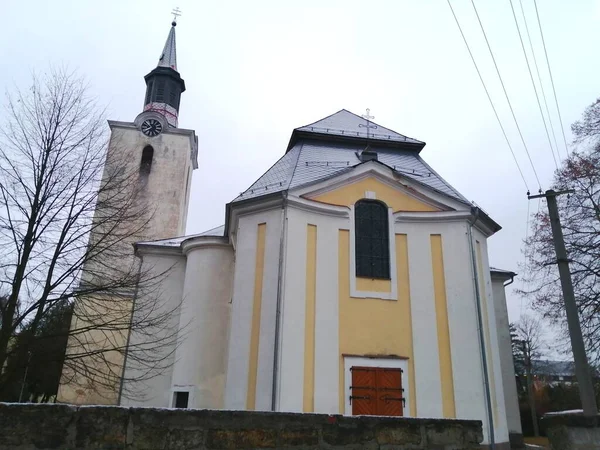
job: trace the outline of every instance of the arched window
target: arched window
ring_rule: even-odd
[[[373,200],[363,200],[358,201],[355,205],[355,242],[356,276],[359,277],[390,279],[389,235],[388,212],[387,206],[381,202]]]
[[[153,153],[154,151],[152,146],[149,145],[143,148],[140,169],[140,174],[144,175],[148,175],[150,174],[153,158]]]

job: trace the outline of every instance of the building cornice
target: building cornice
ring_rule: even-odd
[[[473,225],[478,230],[483,233],[488,238],[502,228],[485,214],[484,216],[479,208],[474,207],[467,211],[450,211],[428,212],[400,212],[394,213],[394,222],[397,223],[417,222],[415,223],[465,222]]]
[[[350,214],[350,209],[346,206],[333,205],[290,195],[288,198],[288,205],[297,209],[312,213],[337,217],[348,218]]]
[[[187,256],[190,251],[200,248],[233,248],[227,237],[211,236],[198,236],[189,238],[183,241],[181,245],[181,250],[183,254]]]

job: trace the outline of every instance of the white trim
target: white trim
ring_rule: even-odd
[[[372,177],[403,193],[420,201],[442,210],[454,209],[457,210],[464,210],[470,207],[463,202],[447,194],[437,191],[426,185],[401,174],[393,171],[388,167],[382,164],[375,162],[367,162],[354,167],[350,170],[318,182],[307,184],[293,189],[294,195],[309,198],[315,197],[337,189],[346,185],[352,184],[367,178]]]
[[[289,195],[287,200],[288,206],[294,207],[297,209],[316,214],[347,218],[349,214],[349,208],[345,206],[340,206],[328,204],[312,200],[299,197],[293,195]]]
[[[377,199],[376,192],[372,191],[365,191],[364,197],[368,199]]]
[[[395,241],[395,232],[393,212],[392,208],[388,208],[388,222],[389,244],[390,270],[391,292],[380,292],[360,291],[356,289],[356,283],[355,238],[355,219],[354,204],[350,208],[350,272],[349,276],[350,282],[350,296],[356,298],[371,298],[389,300],[398,300],[397,285],[396,254]]]
[[[350,388],[352,378],[350,368],[354,366],[388,368],[398,368],[402,369],[402,388],[404,389],[403,396],[405,400],[405,404],[403,407],[403,417],[413,417],[413,413],[410,409],[410,387],[408,381],[408,360],[397,358],[372,358],[364,357],[344,356],[344,391],[345,395],[344,402],[344,415],[352,416],[352,408],[350,402],[350,397],[351,393]]]

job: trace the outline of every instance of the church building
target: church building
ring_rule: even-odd
[[[196,235],[184,235],[191,173],[197,166],[197,140],[194,131],[176,128],[179,100],[185,86],[176,68],[174,23],[158,66],[146,76],[147,90],[144,110],[134,122],[110,122],[112,133],[124,138],[140,165],[148,164],[148,188],[172,193],[161,205],[147,240],[134,243],[132,251],[146,270],[169,271],[161,286],[162,307],[173,310],[170,329],[181,332],[177,345],[164,351],[172,359],[168,369],[143,383],[144,398],[132,400],[120,395],[114,403],[142,406],[250,410],[340,414],[476,419],[483,421],[484,443],[509,444],[509,429],[504,385],[514,383],[511,360],[505,357],[510,348],[506,313],[504,284],[516,274],[489,267],[488,240],[502,227],[455,189],[420,157],[426,143],[375,123],[370,115],[360,116],[344,109],[293,130],[280,159],[226,207],[224,225]],[[135,367],[124,362],[124,380],[135,380]],[[130,342],[144,338],[131,332]]]

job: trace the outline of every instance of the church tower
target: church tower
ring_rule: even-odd
[[[197,168],[197,137],[194,131],[178,128],[178,118],[181,94],[185,91],[185,84],[177,69],[175,28],[177,23],[173,21],[163,50],[156,67],[145,76],[146,90],[143,112],[138,115],[133,122],[109,121],[111,136],[107,160],[111,161],[111,155],[115,152],[126,152],[130,163],[139,166],[140,181],[143,185],[143,198],[153,210],[153,216],[148,225],[143,240],[151,240],[184,235],[186,223],[192,171]]]
[[[108,120],[111,131],[101,183],[104,187],[98,196],[93,220],[96,224],[90,233],[88,247],[92,247],[98,242],[116,242],[101,257],[88,260],[82,270],[79,292],[93,292],[76,297],[67,350],[68,354],[99,355],[102,357],[84,356],[72,367],[64,366],[57,401],[78,404],[118,404],[119,384],[125,360],[123,349],[128,348],[128,337],[126,331],[114,325],[105,327],[104,323],[127,322],[138,291],[134,281],[117,289],[103,286],[113,280],[130,280],[138,274],[140,260],[134,255],[134,243],[141,241],[150,241],[181,236],[185,233],[192,172],[197,168],[197,137],[194,130],[177,128],[181,94],[185,91],[185,83],[177,70],[175,34],[176,21],[173,21],[162,53],[156,67],[145,76],[146,90],[143,111],[131,122]],[[132,219],[126,218],[115,224],[114,228],[106,227],[107,207],[116,198],[126,198],[140,215],[131,214]],[[138,226],[135,221],[143,222],[138,231],[129,232]],[[106,315],[113,314],[117,319]]]

